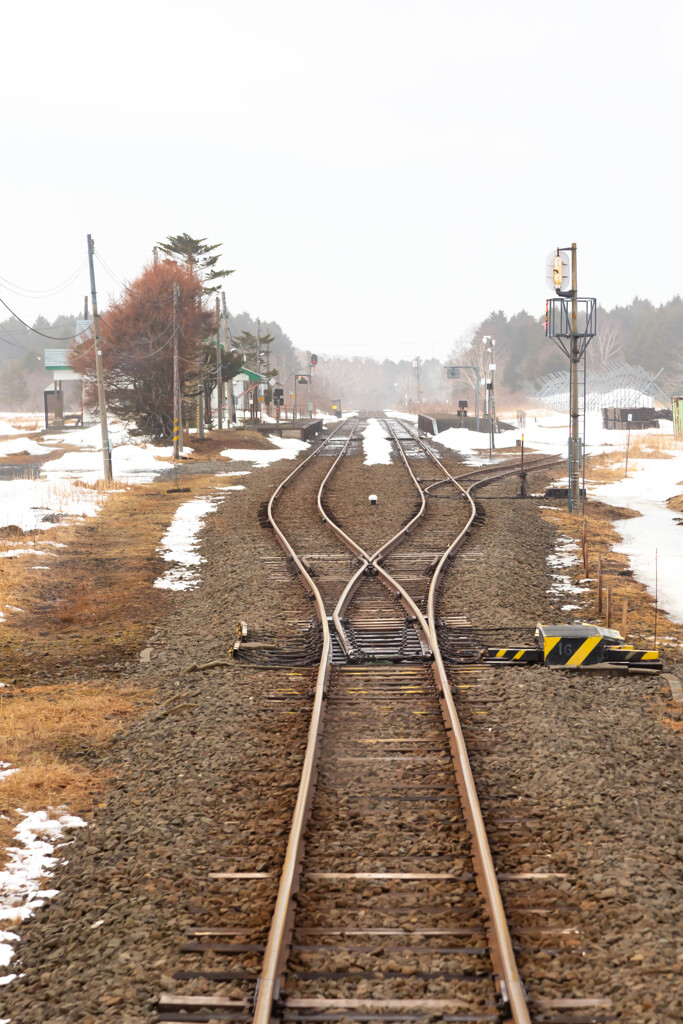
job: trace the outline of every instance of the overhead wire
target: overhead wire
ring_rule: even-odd
[[[27,323],[0,297],[0,302],[10,313],[13,317],[31,332],[52,341],[64,342],[76,340],[85,334],[89,328],[75,335],[64,337],[49,335],[32,327]]]
[[[97,249],[95,250],[94,255],[103,268],[120,287],[126,289],[129,287],[115,273],[103,258]]]
[[[25,297],[49,297],[69,287],[81,272],[87,261],[86,257],[81,263],[64,282],[48,289],[37,289],[25,288],[12,282],[0,275],[0,282],[11,291],[20,296]]]
[[[24,353],[27,354],[31,353],[33,350],[26,348],[15,341],[3,336],[4,335],[0,334],[0,340],[11,346],[15,347]]]

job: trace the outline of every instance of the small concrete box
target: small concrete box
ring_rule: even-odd
[[[543,647],[544,664],[550,667],[567,667],[599,664],[610,660],[606,650],[624,642],[619,631],[590,624],[539,625],[536,634]]]

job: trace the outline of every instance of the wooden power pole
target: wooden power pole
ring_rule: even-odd
[[[224,290],[221,294],[222,300],[222,334],[224,351],[229,351],[228,334],[228,314],[225,293]],[[229,379],[227,389],[227,405],[228,427],[231,428],[235,418],[233,386],[232,379]]]
[[[173,436],[173,459],[179,458],[180,452],[180,432],[181,428],[180,417],[180,403],[179,345],[178,328],[179,296],[179,284],[174,281],[173,290],[173,419],[174,423]]]
[[[217,427],[220,431],[223,427],[222,408],[223,391],[222,374],[221,332],[220,298],[216,296],[215,304],[216,308],[216,373],[217,377],[216,381],[217,393]]]
[[[108,427],[104,387],[100,329],[94,270],[94,245],[92,237],[89,233],[87,237],[91,291],[97,384],[101,431],[103,458],[104,478],[107,483],[113,481],[112,455]]]

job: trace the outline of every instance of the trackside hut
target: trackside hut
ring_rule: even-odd
[[[49,418],[51,413],[54,421],[63,423],[65,419],[64,408],[64,382],[82,380],[82,375],[73,370],[68,361],[68,349],[51,349],[45,348],[45,370],[53,373],[54,384],[44,390],[44,402],[45,428],[49,430]],[[73,414],[65,418],[82,424],[83,411],[82,406],[82,389],[81,392],[81,413]],[[77,321],[77,332],[79,324],[84,330],[89,326],[88,322]]]
[[[242,413],[243,417],[249,418],[250,410],[257,410],[268,383],[268,377],[242,366],[239,371],[232,379],[231,383],[233,388],[235,415]]]

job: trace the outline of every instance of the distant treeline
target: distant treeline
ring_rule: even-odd
[[[683,300],[677,296],[658,308],[647,300],[636,299],[629,305],[607,311],[599,307],[597,314],[597,334],[589,344],[587,355],[589,368],[599,372],[610,362],[626,362],[641,366],[653,374],[663,370],[660,380],[663,388],[672,393],[683,386]],[[494,337],[497,382],[511,393],[524,393],[526,383],[549,371],[567,368],[567,359],[551,339],[545,338],[544,317],[535,319],[524,311],[508,318],[500,311],[493,313],[475,329],[471,338],[462,340],[452,351],[453,360],[486,365],[484,337]]]
[[[44,348],[68,348],[75,333],[76,316],[60,315],[51,324],[45,317],[39,317],[33,324],[33,331],[12,316],[0,323],[0,411],[40,411],[43,406],[43,389],[52,383],[53,375],[44,371]],[[36,330],[51,337],[42,337]]]
[[[461,380],[447,380],[444,364],[480,366],[483,374],[488,366],[485,337],[495,338],[496,385],[502,395],[522,401],[527,383],[550,371],[566,368],[567,359],[545,335],[543,317],[535,318],[523,311],[510,317],[497,310],[455,343],[446,360],[428,359],[420,364],[421,399],[425,404],[455,402],[460,398],[472,399],[471,385],[475,375],[463,372]],[[589,366],[599,372],[607,362],[624,361],[639,365],[653,373],[664,370],[659,381],[668,393],[683,393],[683,301],[678,295],[659,307],[642,298],[608,311],[598,308],[598,332],[588,348]],[[325,354],[324,340],[318,348],[319,360],[313,387],[315,404],[330,409],[332,399],[341,399],[343,408],[379,409],[397,406],[416,407],[418,398],[418,376],[412,360],[377,360],[359,356],[347,357]],[[60,341],[41,337],[12,317],[0,323],[0,408],[7,410],[42,408],[42,391],[51,381],[53,375],[44,373],[44,348],[61,347]],[[228,318],[233,341],[247,334],[272,337],[263,371],[270,370],[285,386],[286,394],[291,394],[294,371],[305,372],[305,352],[298,349],[276,321],[259,321],[244,311]],[[41,317],[33,324],[34,329],[68,344],[75,331],[76,317],[63,315],[50,322]]]

